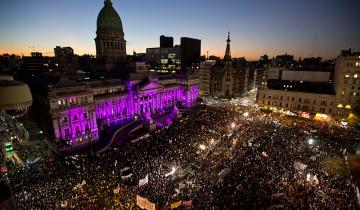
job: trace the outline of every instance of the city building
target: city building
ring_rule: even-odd
[[[195,62],[199,62],[201,50],[201,40],[185,37],[181,37],[181,44],[173,46],[173,37],[165,37],[163,34],[160,38],[160,48],[147,48],[146,53],[146,57],[147,61],[150,65],[153,72],[162,73],[176,73],[182,70],[188,70],[192,67]]]
[[[149,116],[167,111],[172,110],[174,106],[191,107],[196,101],[198,96],[197,78],[182,77],[161,79],[163,78],[152,78],[148,80],[133,80],[125,82],[118,79],[103,80],[86,82],[86,83],[71,81],[63,74],[61,79],[53,86],[41,94],[34,95],[34,99],[39,104],[36,109],[40,109],[38,119],[41,127],[45,130],[46,134],[56,141],[64,140],[73,145],[79,144],[91,141],[95,141],[99,139],[99,131],[105,126],[119,126],[138,118],[144,119]]]
[[[160,48],[172,48],[174,45],[174,41],[173,37],[166,37],[165,35],[161,35],[160,38]]]
[[[72,48],[70,47],[63,47],[57,46],[54,48],[54,52],[55,58],[64,57],[70,57],[74,55],[74,52]]]
[[[182,69],[185,70],[190,67],[191,67],[194,62],[199,62],[199,60],[201,53],[201,40],[187,37],[181,37],[181,61]]]
[[[295,91],[291,91],[271,89],[263,87],[259,87],[257,95],[257,103],[262,106],[266,108],[288,111],[295,113],[299,113],[303,116],[310,117],[310,115],[321,114],[330,115],[335,114],[334,106],[336,99],[336,95],[314,93]]]
[[[200,92],[202,96],[211,95],[209,96],[224,97],[234,97],[239,96],[246,91],[250,89],[249,80],[249,69],[232,60],[231,55],[230,42],[231,44],[230,36],[229,32],[225,54],[223,61],[218,62],[213,60],[207,60],[200,63],[200,67],[197,72],[200,82]],[[251,80],[254,82],[255,78]],[[255,76],[255,74],[252,75]]]
[[[146,51],[146,55],[147,61],[150,65],[151,67],[151,71],[158,73],[175,73],[180,71],[181,69],[181,50],[180,46],[176,46],[168,48],[147,48]]]
[[[99,13],[97,19],[97,28],[95,41],[96,47],[96,57],[99,63],[99,68],[107,72],[119,71],[123,70],[123,63],[125,62],[127,54],[126,53],[126,40],[124,39],[124,35],[122,22],[120,17],[114,8],[113,8],[111,0],[104,0],[104,6]]]
[[[56,48],[54,48],[54,53],[56,62],[58,65],[59,69],[65,72],[75,72],[80,69],[79,56],[75,55],[73,49],[70,47],[64,47],[56,46]]]
[[[33,52],[32,51],[31,56],[24,56],[22,57],[23,65],[23,70],[28,71],[48,71],[56,69],[59,65],[55,61],[53,57],[46,57],[42,55],[42,53],[37,52]]]
[[[331,79],[331,72],[327,71],[313,71],[295,70],[291,70],[285,67],[271,66],[268,71],[268,80],[299,81],[320,82],[329,82]]]
[[[336,61],[334,81],[331,80],[330,72],[292,72],[282,71],[282,72],[270,70],[268,78],[278,78],[277,84],[273,81],[266,86],[262,86],[258,89],[257,98],[257,103],[261,106],[267,108],[290,111],[311,116],[320,115],[324,117],[332,117],[341,120],[346,120],[350,115],[355,107],[360,106],[360,84],[359,80],[360,70],[360,53],[349,50],[341,52]]]
[[[212,71],[212,67],[216,64],[216,61],[214,60],[207,60],[200,62],[200,64],[199,71],[197,71],[197,75],[199,79],[199,87],[200,95],[203,96],[208,96],[211,94],[210,87]]]
[[[8,73],[18,71],[22,68],[22,61],[21,57],[13,54],[12,55],[6,54],[2,54],[4,55],[0,55],[0,72],[4,72]]]
[[[337,97],[336,106],[336,114],[341,117],[346,118],[356,106],[360,106],[360,52],[352,52],[350,48],[349,50],[345,50],[341,52],[341,54],[337,57],[336,61],[334,79],[334,84],[335,92]]]

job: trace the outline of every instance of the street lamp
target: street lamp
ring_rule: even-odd
[[[206,146],[202,144],[198,147],[202,150],[205,150],[206,148]]]
[[[235,123],[232,123],[231,126],[231,128],[235,128]]]
[[[247,113],[246,111],[243,115],[244,117],[248,117],[249,115],[248,111]]]

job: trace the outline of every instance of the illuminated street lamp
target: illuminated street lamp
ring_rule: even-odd
[[[211,139],[210,142],[210,144],[213,144],[214,143],[214,139]]]
[[[315,143],[314,139],[310,138],[308,141],[309,146],[310,145],[313,145]]]
[[[244,117],[248,117],[249,115],[248,111],[247,113],[246,111],[243,115]]]
[[[202,144],[198,147],[202,150],[205,150],[206,148],[206,146]]]
[[[231,128],[235,128],[235,123],[232,123],[231,126]]]

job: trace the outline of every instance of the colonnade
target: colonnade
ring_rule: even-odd
[[[164,89],[160,91],[156,90],[148,90],[132,93],[131,92],[125,95],[115,98],[111,98],[104,100],[99,100],[95,102],[96,118],[104,121],[109,124],[113,122],[116,124],[131,119],[135,116],[139,116],[143,117],[148,114],[153,114],[157,112],[161,112],[166,110],[170,108],[178,102],[183,102],[187,98],[183,88],[179,87]]]

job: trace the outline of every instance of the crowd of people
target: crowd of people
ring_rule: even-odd
[[[16,195],[16,199],[19,209],[58,209],[62,208],[85,209],[140,209],[136,204],[136,195],[147,199],[156,205],[156,209],[170,209],[171,204],[181,201],[186,201],[186,208],[201,209],[270,209],[275,208],[298,209],[354,209],[359,208],[356,194],[348,177],[341,177],[324,167],[324,162],[333,157],[343,158],[353,145],[359,142],[360,133],[352,129],[301,118],[261,112],[254,108],[235,105],[224,101],[217,100],[188,112],[182,119],[154,133],[146,139],[110,149],[103,153],[95,155],[85,154],[58,158],[54,160],[43,159],[25,166],[12,168],[9,176]],[[148,180],[139,187],[139,181],[148,176]]]

